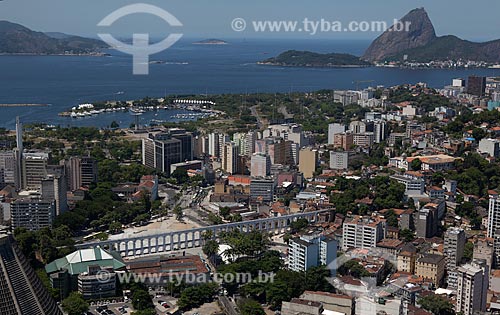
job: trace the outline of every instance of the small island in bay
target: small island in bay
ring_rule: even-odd
[[[324,54],[306,51],[289,50],[280,54],[276,57],[271,58],[258,62],[258,64],[263,65],[298,67],[367,67],[373,65],[369,62],[365,61],[356,56],[344,53],[332,53]]]
[[[217,39],[205,39],[207,40],[203,40],[195,42],[192,44],[199,45],[225,45],[229,43],[223,40]]]

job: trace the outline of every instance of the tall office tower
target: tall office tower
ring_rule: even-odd
[[[86,156],[88,157],[81,157],[81,163],[80,161],[81,169],[81,179],[82,185],[87,187],[91,185],[93,183],[97,183],[98,179],[98,166],[97,162],[98,161],[91,157]]]
[[[0,314],[5,315],[62,315],[62,313],[22,253],[14,239],[11,235],[0,232]]]
[[[335,134],[343,133],[346,131],[346,127],[344,124],[338,123],[328,124],[328,144],[334,144],[334,140]]]
[[[173,164],[192,160],[193,156],[193,138],[191,133],[189,133],[182,129],[170,129],[169,132],[154,135],[150,134],[147,139],[143,139],[142,144],[142,161],[144,165],[158,170],[169,175],[171,171],[170,166]]]
[[[489,195],[488,225],[487,230],[487,237],[494,239],[494,265],[498,265],[500,261],[500,239],[499,235],[500,223],[500,199],[498,193],[492,190],[488,191]]]
[[[305,178],[312,178],[316,169],[318,154],[317,150],[315,150],[308,148],[304,148],[300,150],[299,155],[299,171],[303,173]]]
[[[284,140],[280,138],[266,138],[270,141],[267,146],[268,150],[267,150],[269,157],[270,155],[271,164],[275,164],[288,165],[292,166],[296,164],[294,159],[293,152],[293,146],[296,144],[293,142],[288,140]]]
[[[16,118],[16,139],[17,149],[22,152],[23,152],[23,126],[20,120],[18,115]]]
[[[374,133],[375,137],[374,142],[376,143],[380,143],[384,141],[387,137],[388,132],[387,131],[387,127],[385,121],[378,120],[380,121],[374,121]]]
[[[257,138],[257,132],[253,131],[250,131],[245,135],[243,153],[246,156],[251,156],[255,151],[255,145]]]
[[[142,159],[143,165],[144,165],[150,168],[156,168],[155,144],[155,142],[151,134],[150,137],[142,139]]]
[[[457,266],[459,266],[463,256],[465,247],[466,239],[465,233],[463,229],[453,227],[448,229],[445,233],[444,238],[444,253],[446,261],[446,267],[448,275],[448,287],[453,288],[457,288]]]
[[[24,188],[23,175],[23,158],[24,160],[23,151],[23,127],[20,121],[19,117],[16,117],[16,149],[14,149],[15,163],[16,161],[15,168],[15,185],[18,190]]]
[[[182,142],[177,139],[167,139],[163,140],[155,140],[155,149],[156,169],[162,172],[167,174],[171,174],[171,165],[177,163],[182,162],[181,158],[182,154],[181,149]]]
[[[90,157],[71,157],[67,160],[61,161],[64,166],[64,170],[65,180],[67,184],[67,189],[73,191],[78,189],[84,186],[89,187],[93,183],[97,183],[98,170],[97,167],[97,161]]]
[[[234,174],[238,173],[238,162],[239,150],[238,145],[232,142],[228,142],[230,143],[225,143],[222,150],[222,154],[221,158],[222,162],[222,169],[226,172],[230,174]]]
[[[7,185],[15,185],[16,162],[15,156],[13,152],[14,151],[3,151],[1,152],[0,153],[0,170],[3,170],[4,182]]]
[[[180,141],[181,141],[181,162],[185,161],[189,161],[193,160],[193,137],[191,133],[189,133],[182,129],[171,129],[169,132],[171,137]]]
[[[485,95],[486,85],[486,77],[476,76],[469,76],[468,78],[467,89],[467,93],[481,97]]]
[[[234,133],[232,137],[233,137],[233,139],[232,141],[238,145],[239,150],[238,154],[243,155],[246,153],[244,152],[245,146],[245,142],[246,142],[245,138],[246,134],[244,133]]]
[[[41,195],[44,200],[55,200],[55,215],[57,216],[67,211],[68,210],[67,193],[67,185],[66,180],[64,175],[47,175],[47,177],[42,180],[41,187]]]
[[[466,315],[472,315],[478,312],[486,312],[486,305],[487,293],[489,282],[489,271],[485,261],[483,260],[476,260],[469,264],[458,267],[457,272],[457,297],[456,312]]]
[[[40,190],[41,186],[41,182],[47,175],[47,170],[46,170],[48,162],[49,154],[40,152],[38,153],[23,153],[22,170],[22,188],[30,190]]]
[[[209,149],[209,155],[210,155],[216,158],[221,158],[222,153],[222,149],[224,145],[226,142],[230,142],[229,136],[225,134],[216,133],[212,133],[208,135]]]
[[[265,177],[269,175],[270,174],[271,164],[270,158],[268,155],[261,153],[255,153],[252,155],[251,162],[251,168],[250,173],[252,177]]]
[[[438,223],[438,216],[437,211],[433,208],[423,208],[418,211],[416,221],[416,236],[423,238],[429,238],[433,237],[437,233]]]
[[[55,200],[50,200],[26,198],[24,199],[18,199],[11,202],[11,215],[12,227],[13,229],[21,227],[31,231],[36,231],[46,227],[50,227],[52,224],[56,214],[55,211]]]

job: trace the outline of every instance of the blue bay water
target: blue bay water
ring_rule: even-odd
[[[441,87],[450,83],[452,78],[473,75],[500,76],[500,69],[448,70],[418,70],[387,68],[355,68],[351,69],[331,68],[294,68],[257,65],[256,62],[276,55],[290,49],[324,52],[344,52],[361,55],[368,45],[369,41],[289,40],[229,40],[229,45],[192,45],[193,39],[185,39],[166,51],[151,57],[151,60],[164,60],[168,63],[150,65],[150,74],[146,76],[132,76],[132,62],[130,56],[111,51],[112,57],[34,56],[0,56],[0,103],[47,103],[49,107],[0,107],[0,126],[13,128],[16,115],[24,122],[41,122],[59,125],[91,126],[106,127],[113,121],[119,122],[121,126],[128,126],[134,119],[127,113],[113,113],[78,119],[60,117],[56,114],[81,103],[106,100],[130,100],[145,97],[161,97],[166,95],[273,92],[310,91],[321,89],[354,89],[357,80],[374,80],[373,84],[389,86],[405,83],[425,82],[434,87]],[[141,118],[146,124],[150,119],[171,120],[180,111],[160,111],[156,113],[148,113]]]

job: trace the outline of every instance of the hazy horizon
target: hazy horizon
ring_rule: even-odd
[[[161,19],[143,14],[136,14],[122,18],[111,27],[106,28],[106,32],[125,38],[129,37],[134,33],[147,32],[153,37],[161,38],[174,31],[183,33],[186,38],[258,39],[273,38],[289,39],[374,40],[381,32],[344,32],[336,33],[326,32],[312,36],[304,33],[256,33],[248,29],[243,32],[234,32],[231,28],[231,21],[236,18],[243,18],[248,21],[274,20],[279,21],[285,20],[300,21],[306,18],[313,20],[341,21],[346,24],[351,21],[385,21],[391,24],[394,19],[398,19],[414,8],[425,7],[434,25],[437,35],[455,35],[461,38],[473,41],[486,41],[500,38],[500,19],[496,16],[500,9],[500,2],[492,2],[485,0],[478,0],[473,2],[462,0],[454,1],[446,0],[442,1],[420,0],[409,2],[397,0],[386,0],[383,4],[369,0],[353,0],[341,3],[334,3],[330,0],[318,0],[313,3],[306,3],[293,0],[275,0],[271,2],[260,0],[246,3],[223,0],[208,2],[200,0],[185,1],[181,2],[150,0],[145,2],[162,8],[178,18],[184,26],[177,28],[168,27]],[[20,24],[36,31],[47,32],[58,32],[95,38],[104,28],[96,26],[106,15],[125,5],[139,2],[127,0],[109,0],[105,2],[90,1],[86,2],[72,2],[65,0],[49,0],[41,2],[30,0],[5,0],[0,2],[0,19]]]

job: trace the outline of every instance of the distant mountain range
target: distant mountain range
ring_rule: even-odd
[[[500,40],[491,41],[482,43],[477,43],[464,40],[452,35],[437,37],[435,31],[434,27],[427,13],[424,8],[419,8],[411,11],[400,20],[403,22],[410,22],[410,27],[408,31],[398,32],[391,29],[387,30],[372,43],[361,58],[364,60],[372,62],[391,61],[409,61],[422,62],[452,60],[459,60],[482,61],[492,63],[500,62]]]
[[[353,65],[362,65],[389,62],[410,62],[425,63],[433,61],[446,61],[451,60],[456,61],[460,60],[467,61],[485,62],[491,64],[500,63],[500,40],[478,43],[464,40],[452,35],[437,37],[433,24],[424,8],[417,8],[405,15],[400,21],[404,23],[409,22],[409,29],[402,31],[394,31],[392,27],[375,39],[361,57],[347,54],[321,54],[305,52],[288,51],[274,58],[268,59],[258,63],[285,66],[311,66],[322,67],[343,66],[346,60]]]
[[[22,54],[45,55],[83,54],[98,54],[101,49],[109,47],[105,43],[99,40],[70,35],[61,33],[45,33],[33,31],[19,24],[13,23],[6,21],[0,21],[0,54]]]

